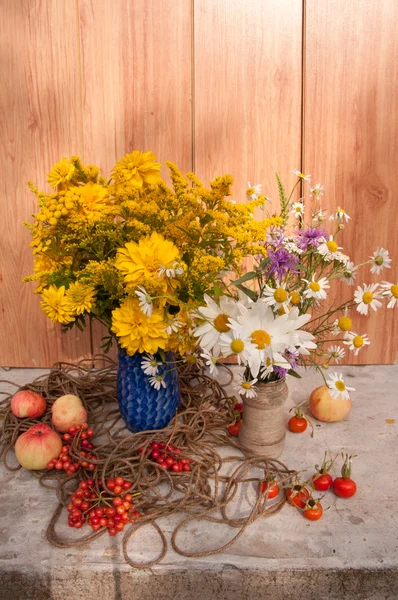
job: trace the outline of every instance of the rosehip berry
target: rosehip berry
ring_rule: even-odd
[[[186,472],[191,471],[190,465],[189,464],[186,464],[182,465],[183,470],[186,471]]]
[[[155,441],[153,441],[151,445],[154,450],[158,450],[159,446],[159,444]]]
[[[57,461],[55,464],[55,468],[58,470],[62,470],[63,469],[63,465],[62,461]]]
[[[90,503],[86,501],[83,501],[81,505],[81,509],[84,511],[87,511],[90,507]]]
[[[182,465],[181,467],[178,463],[174,463],[172,466],[172,471],[178,473],[176,472],[180,472],[182,469]]]
[[[111,507],[107,507],[105,510],[105,514],[110,518],[114,516],[116,513],[116,512],[115,508]]]
[[[117,530],[113,527],[108,529],[108,532],[110,536],[115,536],[117,534]]]
[[[87,432],[87,437],[93,437],[94,433],[93,429],[87,429],[86,434]]]
[[[106,481],[106,486],[109,490],[113,490],[116,484],[115,485],[115,480],[112,478],[108,478]]]
[[[117,476],[119,477],[116,477],[115,481],[116,485],[121,486],[123,485],[124,481],[124,480],[121,476]]]
[[[159,458],[159,452],[156,450],[155,449],[152,453],[151,457],[155,460]]]
[[[74,526],[75,528],[80,529],[83,525],[83,521],[79,521],[75,523]]]
[[[124,481],[123,486],[122,486],[124,490],[126,490],[130,488],[132,484],[128,481]]]
[[[103,507],[98,507],[95,509],[95,513],[97,517],[103,517],[105,513],[105,508]]]
[[[119,522],[115,525],[115,529],[118,531],[123,531],[125,524],[121,521]]]
[[[122,514],[126,511],[125,507],[122,505],[118,505],[120,506],[117,506],[116,510],[117,514],[121,515]]]
[[[100,526],[102,527],[106,527],[107,525],[107,519],[105,517],[101,517],[103,518],[100,518]]]
[[[69,433],[65,433],[62,437],[63,440],[66,441],[70,441],[71,439],[71,434]]]
[[[121,497],[117,497],[112,500],[112,503],[115,508],[116,507],[121,506],[123,501]]]

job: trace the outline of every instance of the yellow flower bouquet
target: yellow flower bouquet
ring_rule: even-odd
[[[240,275],[244,256],[266,255],[265,242],[268,229],[284,222],[279,215],[258,220],[254,218],[254,210],[267,202],[265,196],[253,193],[252,199],[246,204],[237,204],[229,200],[233,178],[228,175],[216,178],[207,189],[192,172],[184,177],[174,164],[167,163],[173,188],[168,187],[160,175],[160,166],[152,152],[133,151],[116,163],[108,180],[101,176],[97,166],[83,164],[79,157],[64,158],[54,166],[48,176],[48,182],[54,189],[53,193],[41,192],[30,182],[30,187],[39,200],[33,224],[27,224],[33,237],[34,273],[23,280],[37,282],[36,293],[41,294],[41,308],[54,323],[61,323],[64,332],[74,326],[84,329],[90,319],[98,320],[107,327],[110,335],[103,340],[106,352],[115,336],[123,358],[133,357],[146,377],[143,386],[158,393],[154,401],[159,403],[159,393],[166,388],[167,376],[174,377],[175,360],[196,361],[195,353],[199,341],[193,334],[195,309],[201,305],[206,295],[218,299],[227,287],[229,274]],[[162,419],[156,426],[167,424]]]

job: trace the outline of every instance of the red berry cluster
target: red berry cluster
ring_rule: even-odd
[[[70,427],[67,433],[63,434],[62,438],[65,443],[59,456],[52,459],[47,465],[47,469],[51,469],[64,470],[68,476],[73,475],[81,466],[89,470],[94,471],[97,466],[90,460],[96,460],[97,456],[88,452],[94,448],[93,444],[88,440],[94,435],[94,431],[88,428],[88,424],[84,423],[81,425]],[[77,452],[84,458],[75,462],[70,454],[71,443],[77,438]]]
[[[135,522],[141,515],[135,508],[133,504],[133,495],[129,493],[114,497],[107,497],[107,492],[103,490],[103,485],[99,483],[100,493],[95,488],[95,484],[93,479],[86,479],[81,482],[78,488],[70,498],[70,502],[67,506],[68,514],[68,526],[75,528],[80,529],[86,521],[93,531],[97,531],[105,526],[108,530],[109,535],[113,536],[124,529],[126,524]],[[108,488],[113,490],[120,489],[125,492],[131,487],[131,483],[125,480],[121,477],[106,479],[106,484]]]
[[[173,447],[172,445],[162,442],[152,441],[150,445],[146,449],[146,455],[157,463],[166,470],[171,470],[176,473],[183,472],[181,471],[187,472],[191,471],[190,464],[193,460],[184,458],[180,458],[177,456],[181,453],[181,449]],[[139,447],[139,455],[141,456],[145,450],[145,446]]]

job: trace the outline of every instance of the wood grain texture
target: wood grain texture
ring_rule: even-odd
[[[2,164],[0,218],[0,365],[26,367],[47,367],[59,360],[76,360],[90,355],[90,336],[88,331],[83,335],[78,330],[61,336],[59,325],[54,327],[40,309],[40,296],[33,296],[34,284],[22,284],[22,277],[33,272],[29,233],[22,225],[36,209],[36,199],[26,186],[26,180],[33,180],[42,189],[46,189],[46,174],[60,157],[74,154],[82,150],[82,126],[76,4],[74,0],[59,1],[45,0],[1,0],[1,53],[2,59],[0,97],[1,116],[0,159]]]
[[[362,267],[357,277],[357,284],[386,280],[396,283],[398,278],[398,248],[396,202],[398,187],[397,159],[398,153],[398,38],[396,34],[396,25],[398,21],[398,3],[394,0],[349,0],[329,0],[325,2],[306,0],[305,102],[305,168],[326,185],[325,206],[330,210],[340,204],[352,218],[342,233],[341,244],[356,264],[365,262],[377,247],[387,247],[393,260],[391,269],[385,270],[378,276],[371,275],[368,266]],[[355,310],[353,314],[354,328],[359,334],[368,333],[372,344],[356,357],[350,356],[347,362],[355,364],[393,363],[398,357],[398,322],[396,310],[383,308],[369,317],[362,317]],[[340,286],[340,297],[349,298],[357,286]]]
[[[262,183],[264,192],[274,200],[270,211],[277,211],[279,206],[275,172],[279,172],[288,189],[295,180],[291,170],[300,167],[301,128],[301,74],[302,0],[194,0],[195,116],[195,173],[206,182],[218,174],[231,173],[235,179],[234,194],[235,201],[245,201],[248,180],[253,184]]]
[[[175,162],[184,172],[192,170],[191,74],[191,2],[187,0],[119,0],[112,2],[105,0],[80,0],[80,21],[83,86],[84,150],[85,161],[97,163],[107,174],[117,159],[133,149],[152,150],[163,164],[167,159]],[[93,327],[93,350],[98,350],[103,328]],[[167,181],[167,167],[161,170]]]

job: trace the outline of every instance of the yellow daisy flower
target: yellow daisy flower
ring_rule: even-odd
[[[43,290],[42,297],[41,308],[50,319],[55,323],[61,323],[66,324],[73,321],[74,317],[71,313],[65,293],[65,286],[58,288],[54,285],[50,285],[47,289]]]
[[[48,175],[47,181],[54,188],[61,184],[68,183],[74,175],[76,171],[75,167],[67,158],[62,158],[59,162],[54,165]]]
[[[111,204],[109,194],[107,189],[100,185],[91,182],[81,187],[76,188],[75,192],[78,196],[80,208],[80,214],[87,218],[87,220],[94,221],[102,218]]]
[[[127,243],[124,248],[118,249],[115,264],[116,268],[120,270],[124,276],[124,281],[127,287],[135,286],[139,284],[144,280],[149,280],[153,279],[163,281],[163,288],[165,292],[168,288],[168,280],[173,281],[175,275],[178,268],[178,262],[180,257],[178,248],[170,241],[165,239],[162,235],[155,232],[150,236],[140,239],[138,243],[132,242]]]
[[[168,340],[168,336],[165,330],[166,326],[163,317],[163,310],[158,309],[154,309],[150,317],[147,316],[141,311],[138,299],[128,298],[119,307],[112,312],[112,331],[117,335],[119,343],[126,351],[130,356],[137,352],[141,353],[146,352],[153,355],[157,352],[159,348],[165,349]]]
[[[85,312],[90,312],[92,306],[95,300],[96,292],[92,286],[85,285],[80,282],[76,282],[71,284],[65,294],[70,311],[78,315],[82,314]]]
[[[162,180],[160,173],[161,163],[156,163],[156,156],[151,152],[141,152],[136,150],[125,156],[117,162],[112,172],[114,179],[117,180],[130,183],[134,187],[138,189],[142,188],[144,184],[152,185],[159,184]]]

